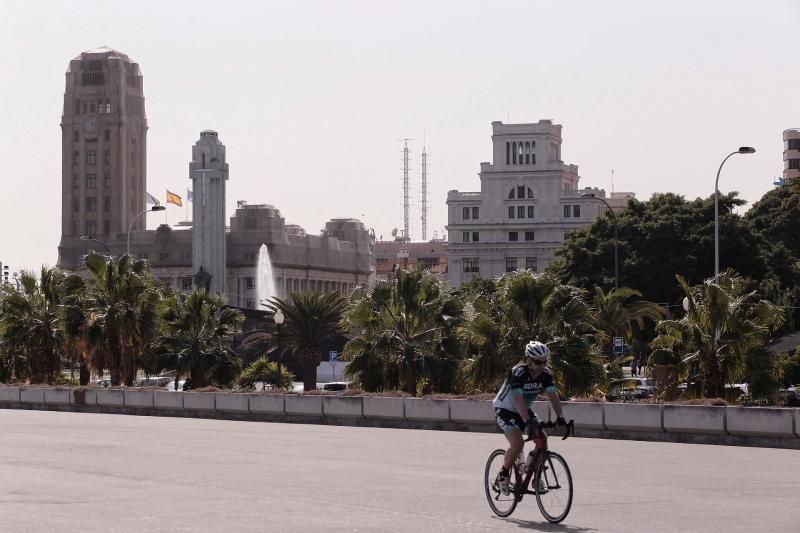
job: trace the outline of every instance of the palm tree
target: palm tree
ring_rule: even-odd
[[[602,341],[604,355],[611,353],[611,341],[613,337],[622,337],[630,345],[635,332],[634,325],[640,331],[644,329],[646,321],[657,322],[665,317],[665,312],[662,307],[654,303],[640,299],[642,295],[639,291],[625,287],[613,289],[606,293],[599,286],[595,286],[595,292],[592,302],[595,318],[595,327],[604,334]]]
[[[277,363],[269,360],[263,356],[256,359],[249,365],[245,368],[240,377],[240,385],[246,388],[253,388],[255,383],[262,382],[263,386],[262,390],[266,391],[268,385],[273,388],[290,389],[295,376],[285,367],[279,367]]]
[[[304,390],[316,390],[317,368],[321,360],[320,343],[337,332],[346,301],[337,293],[322,294],[314,291],[300,293],[293,293],[289,299],[273,298],[266,306],[273,312],[280,308],[285,317],[285,323],[282,327],[282,340],[288,351],[292,352],[299,357],[303,374]]]
[[[194,289],[190,294],[174,294],[167,302],[163,317],[164,325],[164,334],[154,340],[152,344],[159,370],[166,369],[176,371],[175,381],[176,385],[182,376],[189,376],[191,388],[199,388],[210,385],[229,386],[237,379],[241,370],[241,361],[227,343],[239,330],[243,317],[240,312],[232,308],[225,307],[223,298],[219,296],[207,295],[204,289]]]
[[[92,346],[92,366],[101,373],[106,366],[110,371],[112,384],[117,385],[121,383],[132,385],[140,365],[143,352],[157,333],[159,308],[161,297],[144,260],[135,260],[126,254],[117,259],[91,253],[85,259],[86,266],[92,277],[87,293],[88,321],[87,334]]]
[[[42,267],[39,279],[31,272],[23,272],[20,281],[20,291],[15,290],[9,285],[2,286],[2,300],[0,300],[0,317],[2,324],[4,350],[13,357],[21,353],[27,366],[26,373],[31,383],[53,383],[60,373],[62,357],[64,353],[64,332],[61,318],[60,305],[64,294],[63,289],[65,274],[57,268]]]
[[[599,336],[594,324],[595,320],[593,313],[586,301],[584,291],[572,286],[561,284],[556,277],[548,273],[539,274],[529,270],[522,270],[500,278],[495,296],[482,302],[480,298],[474,302],[476,317],[467,329],[470,340],[468,344],[469,358],[463,369],[467,382],[490,388],[498,386],[504,372],[520,358],[528,341],[535,339],[548,344],[553,352],[550,365],[560,392],[565,395],[588,393],[604,380],[602,360],[593,347]]]
[[[421,270],[411,272],[399,270],[393,283],[380,281],[371,287],[357,291],[352,297],[345,319],[346,327],[361,337],[347,344],[342,359],[352,361],[345,372],[365,388],[377,385],[380,372],[384,374],[383,387],[401,386],[407,393],[416,394],[418,386],[430,386],[431,390],[450,393],[455,386],[461,351],[458,329],[463,315],[463,306],[452,291],[444,287],[434,274]]]
[[[762,298],[755,292],[746,290],[744,279],[729,269],[716,279],[709,278],[702,284],[691,288],[681,276],[676,276],[684,294],[687,311],[683,319],[660,321],[656,328],[658,336],[652,343],[654,350],[650,357],[649,364],[671,368],[671,379],[684,379],[691,371],[696,370],[703,392],[709,396],[723,397],[726,383],[740,382],[753,375],[757,369],[748,366],[759,366],[764,357],[759,357],[768,333],[782,324],[784,313],[780,308]]]

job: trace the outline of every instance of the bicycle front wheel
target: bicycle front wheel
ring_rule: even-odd
[[[544,517],[551,523],[558,523],[565,519],[570,510],[573,496],[573,487],[571,475],[568,465],[562,456],[556,453],[548,451],[543,461],[541,461],[536,471],[534,484],[537,504]]]
[[[506,451],[498,448],[490,456],[487,462],[485,470],[485,490],[487,499],[491,508],[494,513],[501,517],[506,517],[512,514],[516,506],[517,502],[514,491],[514,483],[513,470],[510,486],[510,492],[507,496],[501,492],[498,477],[503,464]]]

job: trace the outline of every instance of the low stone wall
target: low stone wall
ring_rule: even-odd
[[[209,392],[171,392],[156,390],[121,389],[82,389],[0,386],[0,408],[115,413],[136,415],[197,417],[241,420],[464,431],[498,432],[491,401],[462,399],[404,398],[368,396],[313,395]],[[563,402],[565,418],[575,420],[577,436],[618,439],[773,447],[800,449],[800,408],[762,408],[610,403]],[[534,409],[542,420],[551,420],[556,416],[547,402],[536,402]]]

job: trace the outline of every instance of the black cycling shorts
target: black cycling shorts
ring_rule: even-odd
[[[496,416],[496,423],[503,432],[506,433],[514,428],[518,428],[522,431],[525,424],[518,412],[500,408],[495,408]],[[529,409],[529,415],[531,415],[534,421],[539,421],[535,414]]]

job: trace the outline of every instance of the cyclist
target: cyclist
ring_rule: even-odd
[[[530,341],[525,347],[525,357],[510,370],[493,402],[496,414],[496,421],[509,443],[509,447],[504,458],[504,463],[499,476],[500,490],[505,496],[510,493],[509,481],[511,467],[524,448],[523,433],[531,436],[538,421],[535,413],[529,408],[542,390],[547,394],[557,416],[556,422],[559,426],[566,425],[562,408],[552,376],[546,366],[551,352],[546,344],[536,341]]]

